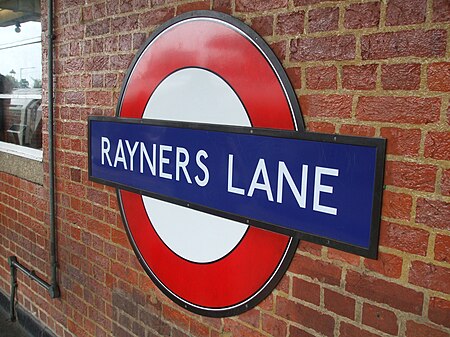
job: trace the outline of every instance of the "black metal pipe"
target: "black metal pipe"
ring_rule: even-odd
[[[53,0],[48,0],[48,36],[48,75],[47,79],[48,83],[48,137],[49,173],[49,186],[50,222],[50,247],[51,269],[51,284],[50,297],[55,298],[60,296],[60,291],[57,280],[57,256],[56,233],[56,225],[55,194],[54,157],[53,114],[53,91],[53,41],[54,37],[53,30]]]

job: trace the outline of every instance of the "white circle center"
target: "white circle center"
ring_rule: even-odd
[[[239,98],[233,90],[223,79],[211,72],[200,68],[184,68],[173,73],[163,80],[153,93],[144,111],[143,118],[178,121],[240,126],[251,126],[247,113]],[[245,234],[248,226],[240,223],[162,201],[150,197],[142,196],[146,211],[158,235],[171,250],[183,258],[193,262],[206,263],[215,261],[225,256],[233,250]]]

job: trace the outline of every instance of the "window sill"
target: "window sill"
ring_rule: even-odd
[[[41,185],[43,184],[43,164],[42,159],[43,155],[43,151],[3,142],[0,142],[0,171],[16,176]]]

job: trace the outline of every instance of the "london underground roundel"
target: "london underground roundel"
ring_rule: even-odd
[[[271,50],[257,34],[241,22],[227,15],[209,11],[196,11],[179,16],[167,22],[151,35],[134,59],[124,81],[116,115],[125,118],[148,119],[259,128],[266,128],[303,131],[304,127],[295,94],[282,67]],[[270,293],[284,274],[296,250],[298,240],[286,235],[266,230],[183,206],[128,191],[117,189],[123,218],[130,241],[141,264],[156,285],[169,297],[184,308],[199,314],[218,317],[238,314],[256,305]]]

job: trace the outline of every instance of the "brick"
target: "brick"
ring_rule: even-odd
[[[299,67],[290,67],[292,68],[287,68],[285,69],[289,79],[294,89],[301,89],[302,85],[301,80],[301,68]]]
[[[417,199],[416,216],[416,222],[424,224],[431,227],[446,230],[450,230],[450,203],[443,201],[421,198]]]
[[[404,25],[420,23],[424,23],[426,16],[426,0],[412,0],[408,1],[398,0],[389,0],[387,5],[386,16],[386,26],[400,25]]]
[[[345,252],[335,249],[328,247],[328,250],[327,255],[329,259],[340,261],[356,266],[358,266],[360,262],[360,257],[357,255],[350,253]]]
[[[269,36],[273,35],[274,28],[273,27],[273,20],[274,22],[273,16],[260,16],[262,17],[258,17],[252,18],[251,25],[252,29],[256,31],[259,35],[264,36]]]
[[[376,78],[377,64],[370,64],[372,65],[352,66],[343,66],[342,80],[342,84],[343,88],[357,90],[368,90],[375,89],[376,85]]]
[[[278,296],[276,306],[276,314],[288,320],[295,322],[312,329],[327,336],[332,336],[333,334],[335,322],[333,317],[331,316],[305,306],[299,303],[296,303],[287,299]]]
[[[368,126],[361,125],[343,124],[339,130],[339,134],[350,135],[367,137],[371,137],[375,136],[375,128]]]
[[[262,329],[270,334],[270,336],[286,336],[287,334],[287,326],[286,322],[283,321],[272,316],[267,314],[263,314],[262,319]]]
[[[385,178],[384,183],[389,185],[423,191],[433,192],[435,189],[435,185],[437,169],[435,166],[431,165],[419,164],[407,162],[395,162],[387,161],[385,167]]]
[[[307,124],[308,131],[312,132],[316,132],[333,134],[336,132],[336,128],[334,124],[325,122],[316,122],[312,121]]]
[[[321,256],[321,254],[323,246],[321,245],[305,241],[300,241],[298,248],[301,252],[306,252],[313,255],[317,256]]]
[[[303,34],[304,28],[304,22],[305,14],[303,10],[298,12],[291,12],[287,14],[282,14],[278,15],[277,19],[276,32],[279,35],[296,35]]]
[[[344,27],[350,29],[355,29],[375,27],[379,26],[380,16],[380,2],[368,2],[370,3],[353,4],[349,5],[345,10],[344,23]]]
[[[365,259],[364,262],[365,267],[371,270],[388,277],[395,278],[400,278],[402,271],[403,260],[401,257],[391,254],[379,252],[377,260]]]
[[[227,13],[227,14],[231,14],[232,10],[232,7],[231,0],[218,0],[213,2],[213,7],[212,9],[216,11]]]
[[[271,1],[255,0],[236,0],[235,8],[237,12],[256,12],[269,10],[281,8],[287,7],[288,0],[275,0]]]
[[[441,98],[404,97],[392,97],[388,96],[372,97],[366,97],[364,96],[359,98],[356,110],[356,115],[359,120],[375,121],[399,123],[424,124],[439,122]]]
[[[417,285],[426,288],[446,293],[450,293],[450,289],[448,285],[450,284],[450,269],[443,267],[420,261],[411,261],[411,267],[409,273],[409,283]]]
[[[325,89],[337,89],[337,70],[335,66],[331,66],[327,67],[320,66],[318,67],[310,67],[306,68],[306,72],[307,88],[310,89],[314,89],[318,90]]]
[[[90,105],[91,106],[111,106],[112,102],[112,94],[111,92],[101,91],[88,91],[86,94],[86,104]]]
[[[397,317],[395,313],[391,311],[368,303],[363,303],[362,323],[372,327],[378,330],[388,333],[392,335],[397,335],[398,331],[398,322]]]
[[[264,337],[264,335],[260,332],[255,329],[251,328],[248,327],[242,324],[237,321],[229,319],[225,319],[227,320],[224,320],[224,328],[225,332],[230,332],[232,336],[247,336]]]
[[[161,24],[166,21],[173,17],[175,14],[175,12],[173,8],[166,8],[162,9],[151,9],[150,11],[143,13],[139,15],[139,27],[142,28],[153,26]]]
[[[387,154],[407,156],[416,156],[419,154],[421,138],[421,129],[403,129],[390,127],[388,128],[381,128],[380,133],[381,137],[386,138],[387,142],[386,152]]]
[[[294,277],[293,278],[293,282],[292,295],[297,298],[320,306],[320,286],[316,284]]]
[[[291,61],[295,62],[298,61],[314,61],[337,60],[351,60],[355,58],[356,48],[356,40],[354,35],[340,35],[338,36],[334,36],[318,37],[293,39],[290,44]]]
[[[440,62],[438,63],[433,63],[428,66],[427,78],[428,88],[432,91],[437,91],[450,92],[450,62]]]
[[[446,327],[450,329],[450,301],[442,298],[435,297],[431,297],[430,299],[428,311],[428,318],[433,322]]]
[[[446,0],[433,0],[433,8],[432,6],[433,14],[433,22],[437,22],[450,21],[450,3]]]
[[[450,132],[444,132],[430,131],[427,135],[425,141],[425,146],[424,157],[431,158],[441,160],[450,160]]]
[[[343,322],[340,325],[340,337],[379,337],[379,335],[370,332],[366,330],[361,329],[353,325]]]
[[[86,31],[85,33],[86,37],[90,37],[104,35],[108,34],[110,31],[110,19],[106,19],[102,20],[98,20],[92,23],[86,25]]]
[[[286,43],[283,41],[279,41],[281,42],[276,42],[269,45],[279,60],[283,61],[286,57]]]
[[[202,337],[203,336],[209,336],[209,327],[206,325],[193,319],[192,319],[190,323],[190,333],[196,336]]]
[[[258,310],[249,310],[239,315],[239,319],[244,322],[256,328],[259,328],[261,324],[261,312]]]
[[[341,268],[338,267],[326,262],[312,259],[308,257],[297,254],[293,259],[290,266],[290,271],[298,274],[305,275],[324,283],[335,285],[340,285],[341,273]]]
[[[290,325],[289,328],[289,336],[292,337],[317,337],[299,328],[292,325]]]
[[[444,170],[442,174],[441,187],[441,191],[442,195],[449,196],[450,196],[450,169],[446,170]]]
[[[187,12],[197,10],[209,10],[210,8],[210,1],[199,1],[195,2],[187,3],[177,6],[177,15]]]
[[[412,202],[412,196],[407,194],[388,191],[383,191],[382,206],[382,215],[386,217],[398,219],[408,220],[411,218]]]
[[[378,33],[361,36],[361,55],[363,60],[372,59],[386,59],[390,58],[411,56],[422,57],[441,57],[445,56],[447,32],[444,30],[412,30],[408,31],[391,32],[383,33]]]
[[[338,28],[339,12],[339,8],[327,7],[329,8],[323,8],[313,9],[308,12],[308,32],[317,32],[324,31],[337,30]]]
[[[406,324],[406,337],[448,337],[448,333],[444,331],[438,329],[427,325],[418,323],[413,321],[407,321]]]
[[[435,240],[434,255],[434,259],[437,261],[441,261],[445,262],[450,263],[450,236],[442,234],[437,234]]]
[[[163,304],[162,311],[163,317],[170,322],[174,323],[176,326],[182,329],[187,330],[189,329],[189,317],[184,313],[179,310],[176,309]]]
[[[422,313],[423,299],[423,294],[412,289],[397,284],[349,270],[346,277],[346,285],[345,290],[356,295],[379,303],[383,303],[400,310],[420,315]]]
[[[334,291],[324,288],[324,304],[326,309],[331,311],[341,316],[346,317],[350,319],[354,319],[355,315],[355,307],[356,301],[352,298]]]
[[[352,97],[348,95],[302,95],[299,100],[302,111],[304,115],[312,117],[327,117],[348,118],[351,116],[352,104]]]
[[[419,89],[420,85],[420,80],[421,68],[420,64],[414,63],[408,63],[404,64],[399,64],[381,65],[381,81],[383,89],[388,90],[415,90]]]

